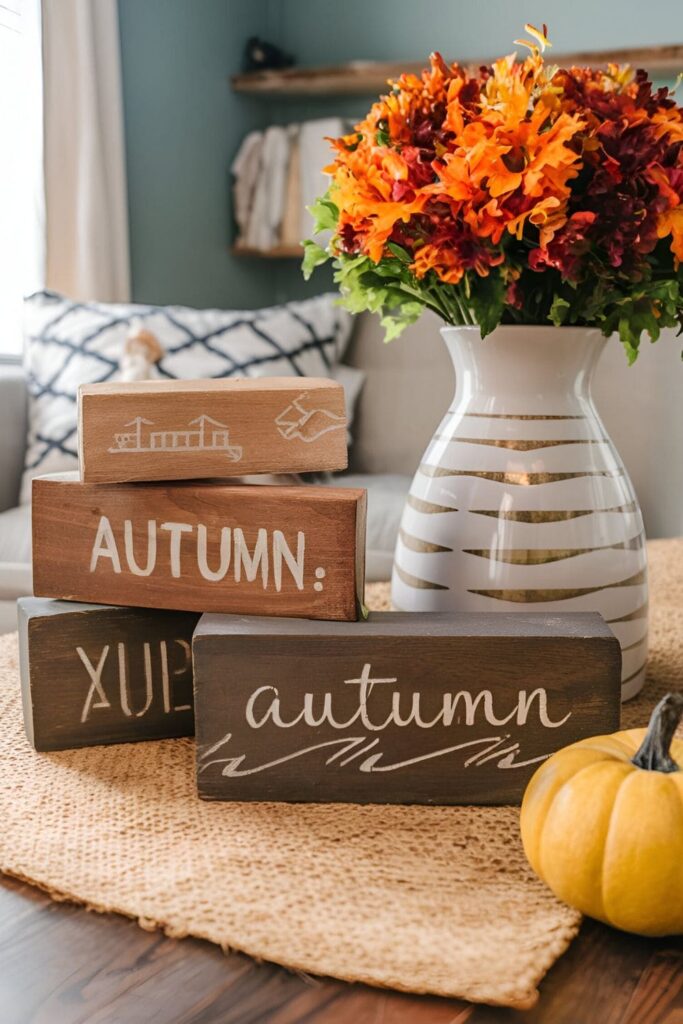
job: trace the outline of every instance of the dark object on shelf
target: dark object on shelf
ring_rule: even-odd
[[[273,44],[254,36],[249,38],[245,47],[243,65],[244,71],[249,71],[273,69],[285,69],[293,66],[295,62],[294,57]]]

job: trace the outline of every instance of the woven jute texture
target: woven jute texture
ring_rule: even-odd
[[[224,804],[199,801],[195,793],[192,741],[182,740],[112,746],[49,754],[33,753],[24,737],[20,709],[16,636],[0,641],[0,869],[44,888],[57,899],[71,899],[96,910],[120,912],[176,937],[194,935],[298,970],[420,993],[426,992],[524,1008],[534,1005],[539,980],[566,948],[579,927],[580,915],[558,903],[526,866],[518,834],[518,811],[514,808],[459,808],[331,805]],[[623,709],[625,726],[644,724],[657,697],[679,685],[683,672],[683,540],[651,543],[652,643],[649,680],[643,695]],[[388,605],[388,586],[370,587],[369,604],[378,609]]]

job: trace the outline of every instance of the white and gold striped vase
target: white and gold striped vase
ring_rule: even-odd
[[[643,686],[647,654],[648,600],[645,540],[641,513],[631,482],[591,400],[591,378],[606,340],[596,329],[504,325],[482,340],[477,327],[445,328],[442,332],[456,370],[456,394],[416,472],[403,514],[394,565],[392,595],[394,606],[405,611],[600,611],[623,646],[622,699],[633,697]]]

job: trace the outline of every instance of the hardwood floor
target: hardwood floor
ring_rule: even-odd
[[[544,980],[538,1007],[525,1013],[427,997],[411,997],[338,982],[297,976],[270,964],[258,964],[239,954],[224,955],[216,946],[194,939],[170,940],[158,932],[146,932],[122,916],[91,914],[71,904],[58,904],[28,885],[0,876],[0,1024],[346,1024],[683,1024],[683,939],[645,940],[619,933],[588,921],[577,940]]]

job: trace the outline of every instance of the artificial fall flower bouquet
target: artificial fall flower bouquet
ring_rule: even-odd
[[[617,331],[632,363],[644,331],[655,341],[664,327],[683,327],[683,111],[667,88],[654,89],[645,72],[611,65],[607,71],[552,66],[543,60],[548,34],[526,25],[533,41],[520,40],[531,52],[522,63],[511,55],[473,73],[434,54],[422,77],[404,73],[350,134],[331,141],[335,151],[329,191],[313,207],[317,231],[333,231],[327,247],[305,241],[304,274],[332,258],[345,305],[353,312],[380,312],[388,341],[429,307],[450,325],[477,324],[483,337],[501,323],[598,326],[606,336]]]

